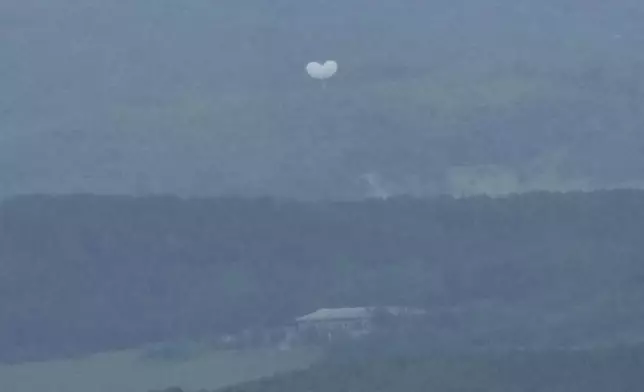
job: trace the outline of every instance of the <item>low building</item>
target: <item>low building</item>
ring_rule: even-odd
[[[335,336],[359,337],[369,333],[374,329],[378,315],[386,315],[397,318],[402,317],[424,315],[426,312],[422,309],[392,306],[382,307],[370,306],[372,307],[330,308],[323,308],[309,314],[300,317],[296,319],[297,327],[300,334],[324,338],[326,340],[332,339]]]
[[[237,333],[220,336],[213,342],[219,349],[230,349],[234,350],[267,347],[274,347],[284,351],[302,345],[317,345],[357,338],[367,335],[379,327],[387,328],[398,320],[428,314],[424,309],[396,306],[371,306],[366,307],[323,308],[297,318],[291,322],[280,327],[269,328],[263,327],[248,328]]]

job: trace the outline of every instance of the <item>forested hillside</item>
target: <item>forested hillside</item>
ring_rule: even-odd
[[[202,337],[247,327],[279,324],[320,307],[362,305],[410,305],[427,307],[435,321],[430,323],[431,333],[447,344],[578,345],[643,339],[644,255],[644,191],[609,191],[592,193],[534,193],[506,198],[432,199],[395,198],[383,201],[309,203],[272,199],[181,199],[173,197],[45,196],[21,197],[4,202],[0,207],[0,351],[3,361],[70,355],[183,337]]]

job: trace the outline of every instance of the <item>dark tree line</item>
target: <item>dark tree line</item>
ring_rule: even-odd
[[[310,203],[270,199],[182,199],[171,197],[28,196],[5,201],[0,209],[0,356],[6,361],[67,355],[169,339],[208,336],[254,326],[278,325],[319,307],[362,305],[420,305],[432,310],[435,329],[477,339],[503,338],[520,341],[545,339],[545,332],[566,342],[581,338],[598,341],[616,336],[634,338],[644,323],[639,305],[643,298],[644,192],[632,191],[559,194],[536,193],[506,198],[434,199],[395,198],[384,201]]]

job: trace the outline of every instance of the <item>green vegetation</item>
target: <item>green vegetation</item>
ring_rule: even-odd
[[[322,392],[350,391],[355,392],[396,392],[400,391],[413,392],[429,391],[436,392],[553,392],[606,392],[613,391],[636,392],[642,389],[642,369],[644,365],[644,347],[617,347],[616,348],[569,351],[564,350],[488,352],[446,355],[413,359],[393,358],[351,363],[316,365],[310,369],[221,389],[220,392],[295,392],[299,391]]]
[[[33,196],[9,200],[0,206],[0,333],[1,359],[9,362],[65,356],[139,346],[145,343],[206,338],[250,328],[282,325],[319,307],[378,305],[417,305],[431,310],[426,333],[447,346],[557,347],[641,340],[644,324],[641,256],[644,252],[644,193],[636,191],[609,191],[605,192],[560,194],[534,193],[506,198],[436,199],[396,198],[384,201],[310,203],[265,199],[183,199],[168,197]]]

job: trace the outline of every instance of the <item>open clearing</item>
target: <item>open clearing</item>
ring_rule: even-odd
[[[151,389],[159,389],[171,386],[179,386],[189,391],[203,388],[208,390],[275,374],[281,372],[308,367],[319,358],[319,352],[312,349],[296,349],[285,351],[273,349],[233,351],[217,351],[203,352],[193,357],[180,360],[164,360],[146,359],[143,355],[145,350],[137,349],[110,353],[102,353],[79,359],[50,361],[0,366],[0,391],[25,392],[146,392]]]

